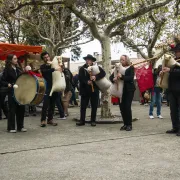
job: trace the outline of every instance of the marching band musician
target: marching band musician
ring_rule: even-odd
[[[172,129],[167,131],[166,132],[166,133],[171,134],[175,134],[178,136],[180,136],[180,100],[180,67],[179,67],[176,65],[171,68],[165,67],[162,70],[162,72],[169,72],[168,88],[169,94],[170,109],[170,113],[172,124]],[[176,46],[171,49],[175,54],[176,58],[176,59],[180,59],[180,43],[177,43]]]
[[[119,100],[119,103],[120,109],[124,124],[120,129],[121,130],[131,131],[132,129],[132,113],[131,106],[134,95],[135,88],[134,81],[134,67],[129,65],[131,65],[131,63],[129,57],[126,55],[122,55],[120,58],[120,62],[122,65],[122,66],[127,68],[125,71],[125,75],[120,75],[122,74],[118,73],[117,77],[114,77],[114,72],[109,78],[112,83],[118,82],[116,81],[119,79],[120,79],[124,81],[123,93],[122,97],[122,101]]]
[[[96,126],[96,116],[99,99],[99,89],[95,83],[94,81],[99,80],[104,77],[105,77],[106,74],[104,70],[100,67],[99,66],[100,73],[95,76],[90,76],[90,75],[86,69],[94,64],[92,63],[96,61],[96,58],[89,54],[87,56],[83,58],[86,62],[80,69],[79,72],[80,92],[81,97],[80,114],[80,122],[76,123],[77,126],[81,126],[85,125],[85,122],[86,110],[90,99],[91,105],[91,126]]]
[[[49,62],[51,62],[51,60],[50,56],[48,52],[43,52],[41,55],[41,59],[44,60],[44,64],[40,66],[40,70],[44,79],[46,80],[47,84],[46,90],[46,94],[44,98],[42,110],[41,117],[41,127],[46,127],[46,118],[47,112],[48,110],[48,115],[47,124],[54,126],[58,126],[56,125],[58,124],[53,121],[53,117],[55,106],[55,102],[58,97],[58,92],[53,92],[52,96],[51,97],[49,96],[52,86],[52,73],[55,71],[60,71],[61,69],[59,68],[55,69],[50,66]]]
[[[17,67],[18,63],[18,60],[16,56],[17,55],[9,54],[7,57],[6,63],[2,78],[1,83],[5,86],[9,88],[8,95],[8,103],[9,107],[8,120],[8,125],[7,130],[11,133],[16,133],[15,120],[17,124],[17,131],[24,132],[28,131],[24,127],[24,118],[25,106],[21,105],[18,104],[15,100],[13,96],[13,86],[15,83],[18,76],[22,73],[20,69],[20,68]]]

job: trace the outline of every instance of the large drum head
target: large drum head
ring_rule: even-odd
[[[16,83],[18,86],[18,88],[16,89],[14,89],[14,95],[17,102],[22,105],[30,104],[35,97],[37,90],[36,81],[35,77],[28,74],[23,74],[17,79]]]

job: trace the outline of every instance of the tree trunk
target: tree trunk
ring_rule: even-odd
[[[47,45],[46,47],[47,51],[50,55],[52,57],[54,57],[55,56],[54,49],[51,45]]]
[[[15,44],[16,44],[15,41],[15,37],[13,28],[11,23],[9,21],[9,29],[10,37],[9,35],[10,43]]]
[[[106,73],[106,77],[109,79],[111,68],[111,55],[110,42],[110,38],[106,36],[104,36],[101,41],[102,55],[102,64],[104,69]],[[111,100],[110,93],[109,91],[106,93],[102,93],[101,100],[102,98],[101,114],[101,118],[110,118],[112,117],[111,108]]]

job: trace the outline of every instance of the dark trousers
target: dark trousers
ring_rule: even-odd
[[[25,105],[25,115],[29,115],[29,105]]]
[[[95,122],[96,120],[97,109],[98,105],[99,97],[99,93],[95,92],[93,93],[92,93],[86,96],[81,96],[81,100],[80,115],[80,120],[81,122],[85,122],[86,112],[87,107],[89,103],[89,99],[91,103],[91,122]]]
[[[2,118],[2,111],[1,111],[2,109],[4,114],[7,118],[8,116],[8,108],[6,104],[5,103],[5,99],[7,94],[5,93],[0,93],[0,118]]]
[[[49,121],[53,119],[54,111],[55,107],[55,103],[58,96],[58,92],[53,92],[52,96],[49,96],[50,91],[47,91],[45,96],[44,98],[42,110],[41,117],[41,121],[45,121],[46,120],[46,116],[48,116],[48,119],[47,120]],[[47,113],[48,111],[48,115]]]
[[[166,89],[165,94],[167,102],[168,107],[169,105],[169,93],[168,89]]]
[[[60,93],[58,93],[56,101],[56,105],[58,109],[61,119],[62,118],[65,116],[64,113],[64,111],[61,97],[63,95]]]
[[[75,90],[75,88],[72,88],[71,93],[72,91],[72,95],[70,101],[71,105],[74,101],[75,106],[77,104]]]
[[[13,94],[11,91],[8,95],[9,112],[8,115],[8,125],[7,130],[15,130],[15,120],[17,125],[17,130],[21,130],[24,126],[24,118],[25,106],[21,105],[19,105],[14,99]]]
[[[123,92],[123,94],[121,104],[119,100],[119,105],[122,117],[124,124],[124,125],[128,126],[132,126],[132,113],[131,106],[134,95],[134,91],[127,91]]]
[[[179,129],[180,131],[180,119],[179,115],[180,116],[179,112],[180,108],[180,94],[171,92],[169,93],[170,107],[170,112],[172,124],[172,127],[175,129]]]
[[[30,108],[30,112],[33,112],[31,113],[36,114],[36,106],[35,105],[31,105]]]
[[[31,111],[31,113],[36,114],[36,106],[34,105],[25,105],[25,115],[29,115],[30,113]]]

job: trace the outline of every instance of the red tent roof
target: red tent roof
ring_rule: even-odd
[[[40,46],[32,46],[20,45],[14,44],[0,43],[0,60],[6,60],[8,54],[14,54],[18,57],[23,56],[30,53],[41,53],[42,51],[42,47]]]

